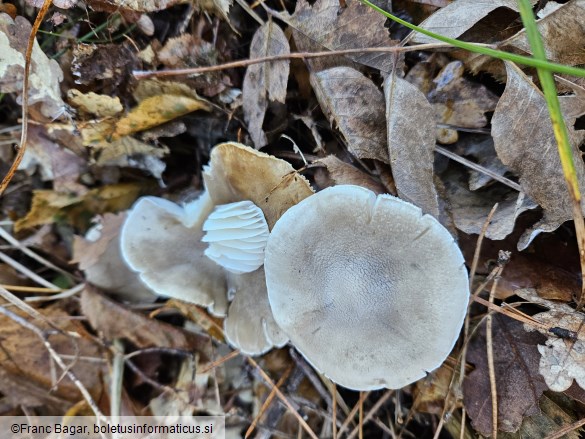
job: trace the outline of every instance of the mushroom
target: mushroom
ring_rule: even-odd
[[[212,314],[223,317],[227,310],[228,303],[226,295],[227,286],[223,269],[205,256],[204,251],[207,245],[200,241],[203,235],[202,224],[213,209],[213,205],[207,193],[203,192],[199,198],[182,206],[162,198],[149,196],[140,198],[134,205],[129,213],[121,232],[121,244],[122,254],[128,266],[139,273],[142,281],[159,295],[186,301],[207,307]]]
[[[83,270],[87,281],[123,301],[128,302],[152,302],[157,299],[155,293],[141,281],[137,273],[131,270],[124,262],[120,247],[120,229],[125,219],[125,214],[114,214],[109,213],[95,219],[95,224],[89,229],[84,237],[75,236],[73,243],[73,262],[78,262],[80,270]]]
[[[462,255],[450,233],[433,216],[423,215],[418,207],[389,195],[378,195],[360,186],[342,185],[329,188],[305,199],[285,212],[273,228],[265,250],[265,269],[269,300],[275,321],[314,368],[342,386],[357,390],[370,390],[384,387],[396,389],[418,380],[442,364],[457,340],[466,313],[469,296],[468,278]]]
[[[288,340],[274,321],[268,300],[264,272],[262,268],[264,248],[269,229],[286,209],[314,193],[309,184],[302,176],[297,174],[289,163],[240,144],[230,142],[218,145],[212,149],[209,165],[204,168],[205,191],[198,200],[182,206],[158,197],[144,197],[137,201],[129,213],[121,235],[121,250],[129,266],[139,272],[142,280],[158,294],[207,307],[212,314],[226,317],[224,322],[225,336],[229,343],[248,355],[260,355],[275,346],[283,346]],[[248,229],[239,230],[242,225]]]
[[[232,273],[239,274],[248,273],[256,270],[263,265],[265,245],[269,234],[268,226],[261,209],[250,201],[241,201],[217,206],[207,218],[203,225],[204,234],[202,241],[208,243],[209,247],[203,252],[206,256]]]

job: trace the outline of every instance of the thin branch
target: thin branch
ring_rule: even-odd
[[[261,57],[250,59],[245,59],[212,66],[181,69],[171,69],[156,71],[133,71],[134,77],[138,79],[145,79],[155,77],[162,77],[192,75],[243,67],[261,63],[287,60],[294,59],[306,59],[344,55],[376,52],[389,53],[397,53],[451,47],[442,43],[433,43],[404,47],[401,46],[385,47],[363,48],[316,52],[297,52],[284,55],[277,55]]]
[[[24,156],[28,135],[28,116],[29,94],[29,79],[32,60],[32,54],[37,32],[46,14],[52,3],[52,0],[44,0],[44,1],[32,27],[30,35],[28,39],[25,57],[23,80],[22,105],[22,128],[20,144],[17,154],[8,172],[0,183],[0,196],[3,194],[12,179]]]
[[[246,358],[249,363],[254,367],[255,367],[263,379],[275,392],[278,397],[285,405],[297,419],[303,428],[312,439],[318,439],[317,435],[313,431],[311,428],[298,412],[297,412],[288,400],[280,390],[276,387],[274,383],[266,373],[251,357],[247,356]]]
[[[473,162],[458,155],[436,144],[435,150],[439,153],[447,157],[460,163],[469,168],[477,171],[487,175],[495,180],[500,182],[519,192],[522,192],[522,189],[520,185],[509,179],[496,173],[491,170]]]

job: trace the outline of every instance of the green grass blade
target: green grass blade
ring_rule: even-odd
[[[372,3],[368,0],[358,0],[363,4],[368,6],[390,19],[410,29],[421,33],[437,40],[468,51],[493,57],[498,59],[510,61],[524,65],[543,69],[547,71],[566,74],[581,77],[585,77],[585,69],[550,62],[545,59],[540,59],[519,55],[482,46],[477,44],[466,42],[436,34],[427,30],[407,22],[380,8]]]

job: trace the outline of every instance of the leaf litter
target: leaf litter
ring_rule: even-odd
[[[124,409],[134,414],[227,414],[228,432],[238,438],[243,424],[261,428],[260,435],[298,436],[299,424],[310,437],[333,437],[332,416],[338,429],[353,422],[347,414],[367,410],[353,430],[365,437],[380,437],[381,430],[427,437],[438,435],[430,416],[452,436],[490,435],[493,421],[489,368],[495,370],[500,438],[550,436],[583,418],[582,316],[571,303],[580,287],[576,258],[556,262],[540,258],[574,242],[568,222],[572,216],[548,112],[533,71],[479,56],[431,48],[415,52],[412,43],[433,43],[426,37],[414,34],[399,43],[400,33],[381,15],[354,0],[270,1],[259,7],[216,0],[192,3],[142,0],[132,2],[90,1],[88,12],[72,1],[55,2],[62,12],[37,37],[31,60],[27,153],[6,196],[0,200],[3,224],[15,239],[2,249],[9,272],[2,281],[14,301],[29,301],[33,313],[68,322],[66,329],[79,335],[83,352],[102,361],[71,369],[95,398],[103,385],[95,377],[109,374],[109,343],[121,339],[125,353],[135,355],[124,376]],[[263,271],[225,278],[221,290],[225,317],[213,315],[203,307],[152,293],[121,257],[119,243],[126,212],[141,195],[152,195],[186,207],[205,186],[221,203],[249,199],[262,206],[270,228],[287,209],[318,189],[340,184],[358,185],[379,193],[392,193],[441,220],[463,247],[482,234],[485,248],[512,250],[512,258],[496,288],[492,334],[493,366],[488,362],[484,324],[454,348],[446,364],[415,385],[406,387],[391,397],[373,394],[360,399],[349,390],[332,391],[285,344],[287,340],[273,320],[265,289]],[[406,19],[436,32],[520,53],[531,53],[517,18],[517,3],[509,0],[436,2],[408,0],[393,4]],[[79,397],[78,389],[64,380],[52,394],[49,353],[32,332],[20,331],[19,316],[2,316],[4,358],[0,364],[0,387],[14,414],[18,406],[53,407],[63,415]],[[0,110],[0,170],[9,167],[17,140],[25,54],[32,16],[0,17]],[[533,2],[549,59],[581,66],[583,0]],[[581,117],[585,114],[584,85],[580,79],[557,77],[561,106],[569,127],[579,182],[583,184],[583,162],[579,148],[585,138]],[[159,268],[187,252],[185,248],[168,259],[159,245],[145,253]],[[491,257],[481,256],[474,285],[490,281]],[[278,58],[240,68],[215,68],[221,63],[263,57]],[[330,51],[323,57],[288,60],[289,53]],[[463,341],[468,347],[462,389],[458,383]],[[476,305],[469,308],[473,323],[480,322],[486,310]],[[187,263],[175,284],[195,276]],[[140,69],[153,71],[152,78],[138,79],[132,73]],[[30,356],[21,359],[13,346],[26,346]],[[189,69],[204,67],[217,70],[189,75]],[[335,53],[346,49],[365,49],[358,53]],[[239,143],[263,150],[255,154]],[[173,69],[186,69],[183,75],[171,75]],[[462,408],[471,418],[462,424]],[[261,353],[255,360],[242,352]],[[484,223],[497,203],[490,224]],[[82,318],[86,327],[71,322]]]

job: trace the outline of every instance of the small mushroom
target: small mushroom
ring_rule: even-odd
[[[463,257],[452,236],[435,218],[423,214],[416,206],[389,195],[376,195],[369,190],[356,186],[342,185],[326,189],[305,199],[285,212],[273,228],[265,252],[265,269],[269,300],[275,320],[294,345],[316,369],[344,387],[357,390],[370,390],[384,387],[396,389],[418,380],[441,365],[452,349],[458,337],[466,313],[469,296],[468,279]]]
[[[142,281],[159,295],[170,297],[205,306],[215,315],[225,316],[228,305],[226,294],[227,286],[223,269],[203,254],[207,244],[200,241],[203,235],[202,224],[213,209],[213,205],[206,191],[198,199],[182,206],[161,198],[153,197],[143,197],[138,200],[130,211],[122,229],[121,238],[122,254],[128,266],[139,273]]]
[[[137,274],[124,263],[120,247],[120,229],[125,219],[125,214],[116,214],[107,213],[102,217],[98,217],[94,226],[88,230],[85,237],[75,236],[73,243],[73,262],[78,263],[80,269],[84,271],[85,277],[88,282],[107,292],[125,302],[152,302],[157,299],[155,293],[142,282]]]
[[[248,273],[258,269],[264,262],[264,250],[269,233],[268,226],[261,209],[249,200],[215,206],[214,210],[207,218],[203,225],[204,236],[201,241],[209,243],[209,247],[204,251],[205,255],[230,272],[236,274]]]

